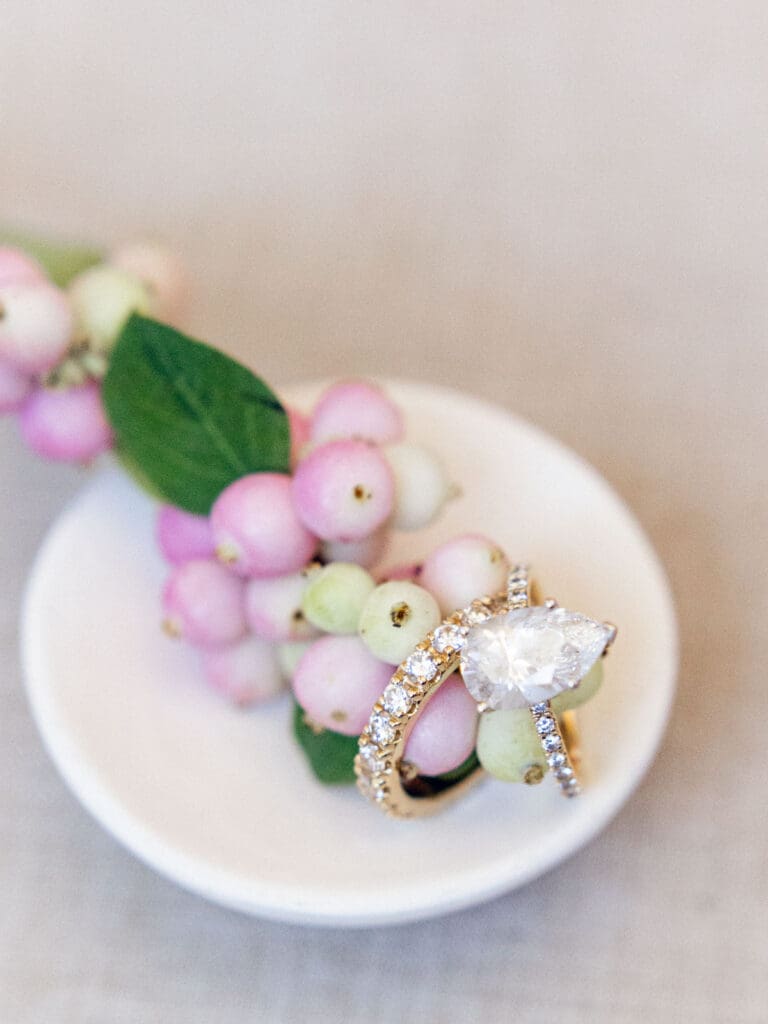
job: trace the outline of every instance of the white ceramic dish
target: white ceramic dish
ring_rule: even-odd
[[[386,924],[423,918],[477,903],[522,884],[553,866],[589,841],[620,808],[649,766],[663,732],[674,691],[676,664],[676,621],[665,576],[646,537],[625,505],[594,470],[561,444],[498,408],[458,393],[416,383],[391,383],[392,394],[408,409],[408,434],[446,453],[465,494],[427,534],[402,536],[391,551],[392,563],[422,554],[438,541],[468,529],[487,533],[505,546],[512,557],[530,561],[546,592],[564,605],[619,624],[619,637],[607,665],[604,689],[580,714],[588,771],[583,797],[566,802],[549,782],[530,788],[487,781],[441,816],[412,822],[389,821],[349,789],[324,788],[314,781],[291,738],[288,700],[248,713],[234,710],[203,685],[193,652],[168,640],[159,630],[158,591],[164,572],[153,543],[153,506],[115,469],[97,476],[53,526],[32,570],[23,616],[23,652],[30,703],[49,752],[68,784],[95,818],[134,854],[172,880],[210,899],[245,912],[293,922],[353,926]],[[291,398],[307,404],[316,389],[295,388]]]

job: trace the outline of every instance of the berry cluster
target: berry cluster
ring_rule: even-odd
[[[364,381],[348,381],[327,389],[308,418],[295,409],[289,410],[293,474],[261,473],[246,475],[228,486],[214,503],[209,517],[197,516],[166,505],[160,510],[157,526],[158,545],[172,569],[163,594],[164,628],[200,648],[204,673],[211,684],[238,704],[251,705],[272,697],[288,683],[312,726],[350,736],[358,735],[397,664],[447,614],[479,594],[504,589],[507,561],[496,545],[480,536],[462,536],[436,549],[420,564],[377,573],[393,530],[416,530],[432,523],[455,491],[441,461],[429,450],[405,440],[401,411],[380,388]],[[439,774],[460,765],[474,749],[477,724],[476,705],[458,679],[444,685],[414,727],[407,755],[424,774]]]
[[[64,289],[56,286],[37,262],[17,248],[0,247],[0,413],[16,413],[24,441],[35,453],[50,460],[87,463],[112,446],[112,432],[102,407],[100,382],[106,370],[110,351],[131,312],[150,312],[171,320],[176,314],[183,289],[181,275],[175,260],[163,248],[147,242],[118,247],[106,260],[79,273]]]
[[[238,705],[259,704],[291,685],[304,733],[331,739],[345,759],[348,741],[362,730],[394,669],[447,614],[504,589],[509,566],[501,548],[483,536],[463,535],[440,545],[420,563],[381,570],[393,530],[414,531],[432,524],[456,491],[440,459],[428,449],[405,440],[402,412],[380,388],[363,381],[346,381],[328,389],[308,416],[288,407],[286,420],[273,393],[247,370],[217,352],[212,369],[211,349],[149,319],[123,330],[132,312],[174,322],[183,298],[183,279],[175,260],[162,248],[147,243],[124,246],[56,284],[36,261],[18,249],[0,248],[0,412],[17,413],[23,439],[35,453],[50,459],[86,463],[114,445],[125,460],[126,433],[118,425],[128,415],[152,440],[135,466],[168,498],[211,513],[203,516],[165,503],[156,519],[158,544],[171,569],[162,597],[165,630],[199,649],[203,671],[212,686]],[[533,721],[526,709],[478,716],[475,702],[458,676],[447,680],[416,719],[404,755],[421,775],[442,775],[464,765],[474,752],[490,773],[509,781],[523,781],[534,763],[547,770]],[[134,403],[126,413],[122,400],[137,396],[133,362],[120,374],[121,357],[135,327],[144,346],[150,331],[156,348],[143,364],[145,373],[175,358],[173,381],[192,363],[200,367],[195,404],[177,397],[176,408],[203,408],[207,423],[198,424],[194,503],[178,483],[180,460],[157,463],[155,435],[147,425],[147,403]],[[242,462],[255,470],[237,478],[211,475],[210,421],[226,445],[237,447],[244,436],[261,441],[260,453],[247,448]],[[601,669],[597,665],[579,688],[560,695],[552,705],[558,713],[590,698],[601,685]],[[153,423],[170,449],[173,423],[164,413],[174,404],[161,388],[154,402],[165,418]],[[264,432],[242,428],[266,393],[267,413]],[[277,416],[284,452],[277,463],[267,435]],[[223,412],[239,401],[244,416],[234,424]],[[218,373],[218,408],[206,383]],[[297,731],[319,778],[323,776]]]

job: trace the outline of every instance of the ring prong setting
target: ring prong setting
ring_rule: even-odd
[[[604,627],[608,630],[608,634],[602,656],[605,657],[608,652],[615,641],[618,631],[617,627],[612,623],[607,621],[603,623]]]

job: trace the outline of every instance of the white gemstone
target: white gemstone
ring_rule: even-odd
[[[544,748],[547,752],[551,752],[559,750],[561,746],[561,741],[559,736],[555,733],[544,737],[542,744]]]
[[[389,719],[386,715],[379,713],[374,713],[370,720],[369,730],[374,740],[380,745],[385,746],[393,740],[395,733],[394,728]]]
[[[475,603],[463,611],[462,616],[465,623],[471,627],[487,621],[491,617],[492,613],[488,607],[480,603]]]
[[[540,735],[545,735],[552,732],[555,727],[555,722],[551,717],[547,716],[540,718],[536,724],[537,730]]]
[[[364,776],[359,776],[357,780],[357,785],[358,789],[364,796],[373,801],[378,802],[383,801],[385,796],[384,790],[373,781]]]
[[[392,682],[385,689],[381,699],[382,706],[392,714],[399,717],[407,712],[411,704],[411,700],[410,696],[402,685]]]
[[[556,769],[564,765],[566,761],[565,755],[561,752],[555,752],[557,753],[550,754],[547,759],[549,764],[552,768]]]
[[[368,769],[371,772],[377,772],[382,771],[385,767],[385,762],[380,756],[380,750],[376,745],[369,743],[365,743],[360,746],[359,750],[361,761]]]
[[[432,657],[425,651],[416,651],[407,660],[406,665],[406,669],[409,675],[417,682],[422,684],[430,681],[436,676],[438,668],[436,663]]]
[[[583,615],[560,608],[536,607],[515,609],[473,626],[469,631],[461,656],[461,669],[465,684],[475,699],[493,710],[526,707],[550,700],[565,690],[576,686],[604,651],[610,637],[610,628]]]
[[[448,651],[456,651],[460,649],[464,642],[466,633],[464,629],[458,625],[450,623],[439,626],[433,634],[432,646],[440,653],[444,653]]]

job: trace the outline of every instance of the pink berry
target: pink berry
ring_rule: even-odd
[[[111,429],[104,413],[99,385],[92,381],[80,386],[63,389],[36,388],[27,399],[20,410],[19,421],[22,436],[29,448],[39,455],[50,460],[86,463],[110,448],[112,441]]]
[[[432,593],[444,614],[448,614],[471,603],[473,599],[497,594],[505,589],[509,565],[503,551],[490,539],[477,535],[462,535],[442,545],[432,552],[424,562],[419,583]]]
[[[400,410],[378,387],[366,381],[352,380],[335,384],[322,395],[312,415],[311,436],[314,443],[351,438],[383,444],[400,440],[403,433],[403,422]]]
[[[31,380],[28,376],[9,364],[0,362],[0,413],[9,413],[18,411],[31,390],[32,386]]]
[[[24,372],[31,374],[47,372],[60,361],[72,340],[74,320],[68,298],[62,291],[47,283],[30,283],[0,287],[0,358]]]
[[[174,254],[165,246],[153,241],[137,241],[120,246],[110,254],[109,263],[137,279],[146,287],[149,297],[150,311],[153,317],[169,323],[177,323],[183,315],[187,296],[187,286],[183,267]]]
[[[222,647],[202,651],[203,669],[208,682],[218,691],[240,706],[244,707],[264,702],[280,693],[285,687],[274,646],[268,642],[253,636],[247,636],[236,643]]]
[[[211,513],[211,521],[218,557],[240,575],[254,577],[276,576],[298,571],[310,561],[317,547],[317,540],[299,519],[293,506],[290,476],[273,473],[250,474],[236,481],[224,490],[214,504]]]
[[[167,580],[162,597],[165,630],[172,636],[182,637],[195,646],[216,647],[234,643],[243,638],[247,631],[245,614],[244,583],[216,561],[199,559],[190,561],[174,568]]]
[[[0,247],[0,288],[10,285],[23,284],[33,284],[47,281],[45,272],[40,265],[25,253],[19,249],[7,247]]]
[[[308,583],[308,577],[302,573],[294,573],[278,577],[251,580],[246,586],[246,614],[250,627],[256,635],[267,640],[278,642],[305,640],[316,635],[317,631],[306,619],[302,610],[302,599]]]
[[[300,411],[292,407],[284,406],[288,417],[291,443],[291,464],[295,466],[300,459],[303,451],[309,440],[310,434],[310,426],[308,418]]]
[[[211,526],[208,517],[190,513],[171,505],[164,505],[159,510],[157,519],[156,530],[158,545],[165,560],[174,566],[193,559],[210,558],[215,557],[215,546]]]
[[[394,496],[394,483],[391,469],[378,448],[363,441],[347,440],[327,443],[313,450],[297,467],[293,482],[293,494],[296,510],[303,523],[323,540],[360,541],[376,531],[385,521],[392,511]]]
[[[422,775],[434,776],[450,771],[460,765],[468,758],[475,746],[478,722],[477,705],[459,675],[455,674],[443,683],[415,721],[404,752],[404,759],[412,763]]]
[[[361,540],[349,541],[326,541],[321,545],[320,556],[323,562],[350,562],[355,563],[365,568],[370,568],[380,561],[386,551],[389,541],[389,534],[385,527],[380,529]]]
[[[373,656],[365,645],[356,635],[329,635],[321,638],[311,645],[299,662],[293,677],[293,687],[296,698],[311,720],[320,726],[347,735],[358,735],[369,718],[373,706],[390,679],[393,669]]]

